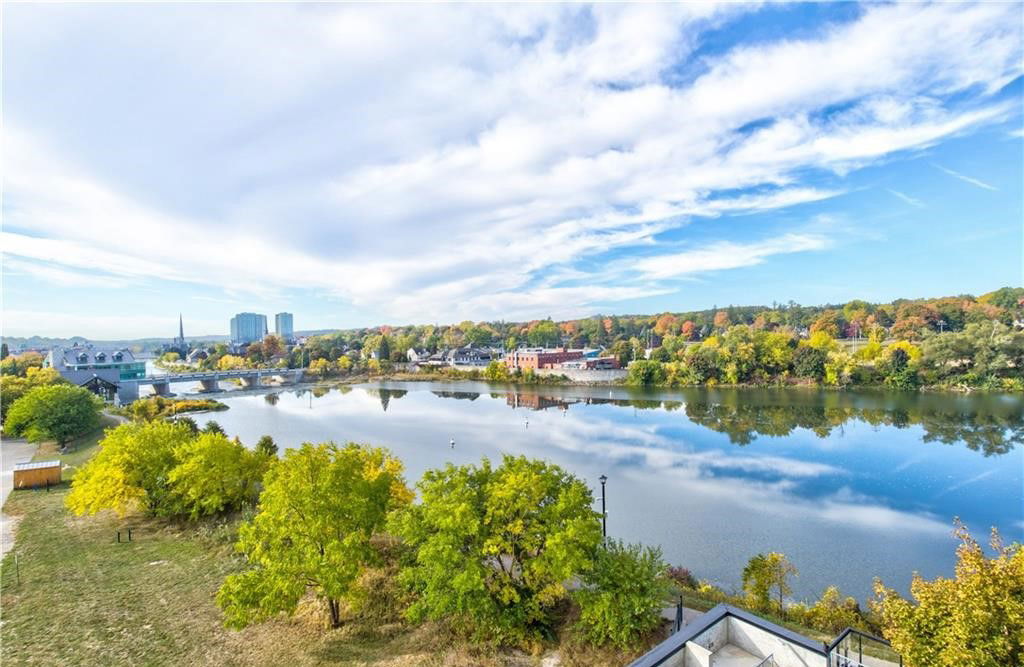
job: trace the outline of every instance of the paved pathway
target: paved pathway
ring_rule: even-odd
[[[13,469],[15,464],[30,461],[37,450],[37,445],[28,442],[23,439],[4,439],[0,443],[0,508],[13,488]],[[18,521],[0,512],[0,558],[14,546],[14,527]]]

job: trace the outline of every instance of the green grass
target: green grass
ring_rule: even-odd
[[[183,523],[133,516],[122,519],[110,512],[91,517],[74,517],[63,507],[74,471],[97,451],[101,431],[71,442],[62,455],[51,444],[41,447],[36,460],[60,458],[66,466],[63,484],[48,490],[14,490],[3,509],[20,520],[15,548],[5,557],[0,570],[0,606],[3,620],[0,665],[286,665],[293,667],[333,664],[381,667],[494,665],[538,665],[541,658],[518,653],[481,653],[465,647],[429,624],[411,628],[400,624],[374,629],[351,624],[336,630],[326,629],[322,612],[311,599],[294,616],[258,624],[241,631],[226,630],[213,597],[226,576],[243,566],[233,549],[238,519],[225,518]],[[117,542],[118,529],[125,540],[128,526],[133,527],[133,542]],[[603,664],[600,660],[583,659],[575,664]]]

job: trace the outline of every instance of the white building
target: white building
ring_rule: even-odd
[[[725,604],[721,604],[677,629],[674,634],[632,663],[630,667],[896,667],[901,664],[899,655],[893,652],[885,640],[851,629],[846,630],[828,644],[808,638],[743,610]]]

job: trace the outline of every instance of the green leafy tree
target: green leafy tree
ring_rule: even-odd
[[[662,624],[661,611],[671,590],[660,548],[645,547],[635,544],[625,544],[620,541],[607,540],[604,547],[596,550],[592,567],[583,574],[583,586],[573,594],[580,607],[580,616],[577,626],[587,640],[597,645],[612,644],[622,649],[636,648],[642,639]]]
[[[66,506],[76,514],[94,514],[103,510],[112,510],[123,516],[133,509],[142,509],[152,515],[172,515],[175,510],[174,497],[169,484],[170,473],[177,463],[175,451],[195,436],[187,424],[165,421],[126,423],[108,431],[100,444],[100,451],[82,467],[74,477],[71,490],[66,499]]]
[[[428,470],[418,485],[422,502],[397,514],[390,523],[392,532],[402,538],[416,552],[415,561],[403,570],[402,579],[418,594],[407,615],[414,620],[444,620],[457,631],[479,640],[518,644],[535,641],[550,632],[554,607],[568,595],[564,583],[587,569],[601,536],[598,514],[592,510],[593,497],[587,486],[555,465],[522,457],[505,456],[501,464],[494,468],[486,458],[479,464]]]
[[[6,414],[4,424],[5,433],[15,436],[22,435],[34,442],[53,440],[62,445],[75,437],[99,428],[102,405],[100,399],[86,389],[68,384],[55,384],[36,387],[30,390],[12,404]]]
[[[544,320],[537,323],[527,333],[527,339],[530,345],[534,347],[552,347],[560,344],[561,338],[560,331],[555,323],[550,320]]]
[[[644,386],[662,384],[666,378],[666,372],[663,364],[657,361],[641,360],[630,363],[627,376],[627,382],[632,385]]]
[[[794,373],[800,377],[812,379],[816,381],[820,381],[824,378],[826,369],[826,363],[828,359],[828,353],[824,350],[805,345],[800,345],[794,350],[793,361],[793,365]]]
[[[258,441],[255,448],[255,451],[267,457],[275,457],[278,452],[278,446],[270,435],[263,435]]]
[[[219,424],[219,423],[213,420],[209,420],[201,430],[202,433],[207,434],[222,435],[226,435],[225,431]]]
[[[776,552],[770,552],[766,554],[759,554],[751,558],[742,573],[742,584],[752,605],[759,609],[768,610],[772,608],[772,592],[776,594],[776,610],[783,612],[783,597],[792,592],[789,583],[790,576],[797,576],[797,571],[784,554]]]
[[[239,442],[220,434],[202,434],[179,445],[173,453],[178,464],[168,473],[168,482],[173,492],[176,514],[187,514],[192,518],[219,513],[230,509],[239,510],[246,504],[255,502],[258,492],[258,487],[270,460],[266,455],[248,450]]]
[[[915,573],[909,590],[914,601],[906,599],[876,580],[872,607],[881,620],[883,635],[902,656],[906,665],[997,667],[1024,664],[1024,548],[1019,542],[1005,547],[997,531],[993,528],[990,544],[995,557],[989,557],[963,524],[957,521],[955,534],[961,542],[957,550],[957,561],[954,579],[940,578],[929,582]]]
[[[272,463],[266,476],[256,516],[240,527],[237,549],[247,557],[250,568],[228,577],[217,595],[217,604],[224,610],[226,626],[238,628],[280,613],[292,613],[306,592],[312,592],[325,602],[332,628],[341,626],[341,605],[364,570],[378,561],[378,551],[371,546],[371,538],[382,530],[388,512],[408,505],[413,496],[402,479],[402,463],[384,449],[350,443],[343,448],[331,443],[315,445],[306,442],[300,448],[287,450],[282,458]]]
[[[57,384],[64,384],[68,382],[53,368],[38,368],[32,367],[27,369],[25,376],[21,377],[13,374],[0,376],[0,423],[6,418],[7,411],[14,402],[36,387]]]

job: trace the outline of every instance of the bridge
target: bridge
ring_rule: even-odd
[[[117,384],[117,397],[119,403],[126,404],[139,398],[140,394],[139,389],[140,385],[152,385],[155,395],[166,395],[170,393],[170,385],[177,383],[199,383],[204,392],[217,390],[219,381],[239,379],[243,387],[251,388],[260,386],[264,378],[278,378],[283,384],[292,384],[302,379],[303,369],[242,369],[236,370],[178,373],[159,375],[152,375],[141,378],[119,380]]]

